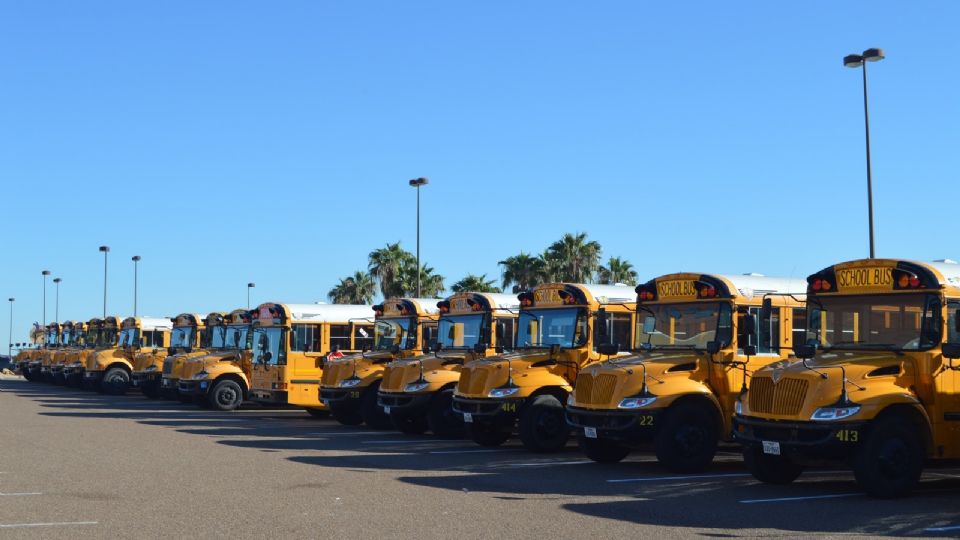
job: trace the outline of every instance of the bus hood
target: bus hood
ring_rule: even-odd
[[[327,361],[323,369],[321,380],[321,387],[338,387],[344,379],[357,377],[361,379],[382,374],[385,365],[395,359],[395,355],[389,351],[378,351],[374,352],[360,353],[353,354],[334,360]]]
[[[623,399],[640,394],[646,381],[647,393],[659,396],[673,396],[707,390],[694,377],[703,368],[707,366],[708,359],[705,355],[690,351],[670,351],[638,354],[595,363],[584,368],[578,375],[571,405],[584,408],[616,409]]]
[[[457,394],[469,398],[489,398],[491,390],[506,386],[512,379],[513,385],[527,389],[517,393],[517,397],[530,393],[531,389],[552,385],[570,386],[560,373],[569,369],[570,353],[579,352],[575,350],[561,350],[554,359],[546,348],[534,350],[513,352],[476,360],[463,365],[457,389]],[[559,360],[560,364],[550,362],[551,359]]]

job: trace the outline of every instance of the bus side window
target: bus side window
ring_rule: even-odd
[[[502,347],[506,349],[512,349],[514,346],[516,337],[515,334],[515,319],[511,318],[496,318],[496,323],[500,329],[499,335],[503,337],[503,343],[496,343],[497,347]]]
[[[374,332],[373,325],[367,324],[355,324],[353,334],[353,350],[371,350],[374,345]]]
[[[595,319],[593,337],[594,351],[600,343],[616,343],[620,345],[620,350],[623,351],[631,349],[632,314],[626,313],[608,313],[606,322],[607,330],[607,334],[605,338],[600,337],[599,329],[600,331],[599,317]]]
[[[290,333],[290,350],[300,352],[319,352],[320,344],[320,326],[313,324],[294,324]]]
[[[438,327],[436,324],[431,324],[429,325],[425,324],[422,326],[423,340],[423,345],[427,345],[432,343],[433,341],[437,340],[438,334],[437,335]]]
[[[330,338],[330,346],[331,350],[350,350],[350,324],[335,324],[329,326]]]
[[[765,321],[761,321],[760,318],[761,307],[748,307],[747,314],[757,317],[757,328],[758,332],[757,339],[757,350],[758,354],[774,354],[779,353],[780,343],[780,314],[778,309],[774,308],[771,312],[770,320]],[[741,331],[744,327],[741,320],[738,326],[738,353],[743,355],[743,346],[747,341],[747,336]],[[743,317],[745,314],[738,313],[738,317]]]
[[[960,310],[960,301],[956,300],[951,300],[947,302],[948,315],[947,328],[947,343],[960,343],[960,333],[957,332],[956,327],[956,313],[959,308]]]

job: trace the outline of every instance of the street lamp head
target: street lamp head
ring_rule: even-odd
[[[51,272],[48,270],[43,270],[42,273],[43,276],[47,276],[51,275]]]
[[[137,262],[141,260],[141,257],[138,255],[136,255],[131,258],[132,261]]]
[[[850,68],[855,68],[859,67],[863,65],[864,59],[861,55],[852,54],[844,57],[843,62],[844,66]]]
[[[14,302],[15,300],[15,298],[11,298],[13,297],[9,298],[8,299],[9,302]]]
[[[62,279],[58,277],[59,278],[54,278],[53,281],[54,283],[58,284],[62,282]]]
[[[412,187],[418,187],[429,183],[429,179],[425,177],[421,177],[409,180],[409,185]]]
[[[881,60],[885,58],[885,54],[883,49],[877,48],[870,48],[863,52],[862,57],[865,61],[875,62]]]
[[[249,288],[253,288],[257,285],[255,283],[251,282],[247,284],[248,289]]]
[[[105,245],[99,247],[99,251],[105,253],[110,251],[110,250],[109,246],[105,246]]]

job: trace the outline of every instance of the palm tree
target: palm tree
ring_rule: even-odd
[[[599,265],[599,259],[602,248],[597,241],[588,241],[586,232],[573,234],[567,233],[559,240],[549,246],[545,258],[548,262],[555,261],[559,272],[554,278],[559,281],[583,283],[592,280],[593,276]]]
[[[368,266],[371,276],[375,277],[379,283],[380,291],[384,298],[403,295],[403,289],[400,282],[404,267],[411,264],[415,265],[415,256],[401,248],[399,242],[392,244],[388,244],[383,248],[377,249],[371,252],[368,257]]]
[[[421,293],[422,298],[438,297],[445,289],[443,276],[434,273],[433,268],[423,264],[420,269]],[[401,275],[398,285],[399,293],[397,296],[414,296],[416,292],[417,275],[416,264],[415,260],[407,264],[402,268]]]
[[[373,278],[368,274],[361,271],[357,271],[352,275],[345,278],[341,278],[339,283],[328,292],[328,298],[333,302],[339,304],[371,304],[375,294],[376,285]]]
[[[601,265],[598,270],[598,282],[601,284],[614,284],[621,283],[631,285],[636,285],[638,275],[629,261],[616,257],[610,257],[606,266]]]
[[[498,293],[503,292],[501,288],[495,286],[495,279],[486,280],[486,273],[480,276],[469,274],[451,286],[452,292],[477,292]]]
[[[513,283],[513,292],[519,292],[530,288],[546,280],[546,262],[540,257],[522,252],[498,262],[503,267],[502,276],[502,286],[504,290]]]

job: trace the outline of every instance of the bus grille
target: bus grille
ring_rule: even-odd
[[[575,397],[578,404],[586,404],[601,405],[608,404],[613,396],[617,381],[617,376],[610,374],[601,374],[595,377],[588,374],[580,374],[577,379],[575,390]]]
[[[749,391],[749,404],[751,411],[777,415],[795,415],[799,413],[805,399],[808,387],[808,381],[801,379],[785,378],[775,385],[771,377],[762,377],[752,379]]]

